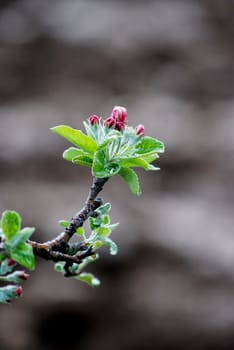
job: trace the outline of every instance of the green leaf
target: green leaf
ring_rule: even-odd
[[[82,281],[93,287],[98,287],[100,284],[100,280],[93,275],[94,274],[88,273],[82,273],[75,278],[80,279],[78,280]]]
[[[140,157],[133,157],[131,158],[122,158],[120,161],[120,165],[123,167],[138,167],[142,168],[146,170],[156,170],[155,167],[150,164],[142,158]]]
[[[119,173],[119,174],[122,178],[127,184],[132,192],[134,194],[139,196],[141,193],[140,185],[139,182],[137,174],[131,169],[122,167]]]
[[[98,249],[104,245],[104,241],[102,240],[99,240],[95,241],[92,245],[92,246],[94,250]]]
[[[8,243],[8,244],[10,247],[10,249],[13,249],[19,244],[27,241],[34,232],[35,230],[35,228],[31,227],[26,227],[22,229],[15,235],[14,235]]]
[[[105,169],[107,173],[107,176],[105,177],[110,177],[115,175],[120,171],[120,167],[121,168],[118,160],[114,160],[110,162],[105,165]]]
[[[51,129],[53,132],[63,137],[76,146],[80,148],[85,151],[86,151],[92,154],[97,150],[97,143],[90,137],[86,135],[81,131],[76,129],[74,129],[69,126],[64,125],[60,125],[52,128]]]
[[[70,222],[67,220],[59,220],[59,222],[58,222],[61,227],[63,228],[67,228],[69,226]]]
[[[160,141],[154,138],[147,136],[145,136],[140,139],[135,146],[137,155],[138,154],[142,154],[152,152],[152,151],[155,152],[159,153],[164,152],[164,144]]]
[[[83,227],[78,227],[76,231],[76,234],[79,235],[83,236],[85,233],[85,231]]]
[[[63,152],[63,158],[68,161],[72,161],[73,159],[73,158],[81,156],[86,156],[91,154],[89,153],[88,153],[80,149],[73,147],[71,147],[67,149]]]
[[[33,270],[35,267],[35,258],[34,256],[32,246],[27,243],[21,243],[15,247],[11,252],[10,255],[12,259],[28,269]]]
[[[113,224],[109,224],[107,227],[112,231],[117,227],[119,226],[119,223],[115,223]]]
[[[63,273],[64,272],[64,268],[65,262],[58,262],[54,265],[54,269],[56,272],[60,272]]]
[[[107,227],[99,227],[95,229],[94,232],[96,234],[97,238],[108,237],[110,235],[111,231],[111,229]]]
[[[110,254],[113,255],[117,255],[118,251],[118,247],[117,245],[111,238],[107,237],[103,240],[103,242],[110,250]]]
[[[89,226],[91,230],[97,229],[96,228],[101,226],[102,222],[102,220],[101,216],[99,216],[95,218],[91,217],[88,218]]]
[[[104,178],[109,176],[105,170],[105,155],[104,151],[100,150],[101,151],[97,151],[94,156],[94,159],[92,167],[92,175],[96,177],[97,178]]]
[[[106,225],[110,224],[110,216],[108,215],[102,215],[102,222],[105,226]]]
[[[9,240],[20,230],[21,224],[21,218],[19,214],[17,212],[13,211],[4,211],[2,215],[2,229],[5,235],[7,240]]]
[[[78,157],[73,158],[72,163],[77,164],[75,165],[80,165],[90,167],[92,167],[93,159],[88,156],[82,155],[80,156],[76,156]]]
[[[106,203],[102,205],[96,209],[96,212],[100,213],[102,215],[107,214],[111,209],[111,205],[110,203]]]
[[[103,150],[100,150],[95,153],[93,164],[92,167],[92,175],[96,177],[97,178],[108,178],[118,173],[120,169],[119,161],[118,160],[114,160],[109,162],[106,162],[105,154]]]
[[[98,150],[103,150],[107,148],[107,147],[111,142],[116,140],[120,138],[120,134],[119,131],[112,130],[111,134],[109,134],[109,135],[105,137],[104,141],[98,146]]]
[[[3,253],[0,253],[0,265],[1,267],[1,263],[6,259],[7,255],[5,252],[1,252]],[[0,273],[1,275],[1,271]]]

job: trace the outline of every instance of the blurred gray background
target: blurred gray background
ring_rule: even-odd
[[[143,122],[147,134],[166,142],[166,153],[157,161],[162,170],[157,173],[139,171],[143,193],[140,198],[134,198],[126,187],[116,177],[107,184],[101,196],[113,205],[112,220],[121,224],[112,235],[119,246],[119,256],[113,257],[104,249],[98,262],[90,268],[102,281],[100,289],[93,289],[77,281],[64,278],[53,270],[53,264],[38,259],[36,271],[24,285],[24,297],[10,305],[0,307],[0,350],[46,349],[105,350],[234,349],[234,193],[233,189],[234,113],[234,0],[49,0],[0,0],[0,210],[15,209],[21,213],[24,225],[37,227],[34,238],[41,241],[53,238],[60,230],[57,220],[70,218],[83,204],[92,180],[88,170],[73,166],[60,157],[68,143],[52,133],[48,128],[63,123],[80,129],[83,119],[94,113],[107,117],[114,105],[123,105],[128,109],[129,121],[133,126]]]

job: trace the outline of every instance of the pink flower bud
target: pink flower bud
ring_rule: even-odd
[[[124,123],[123,122],[117,121],[115,127],[116,130],[121,131],[124,129]]]
[[[113,118],[117,121],[124,123],[127,121],[127,109],[124,107],[119,106],[115,106],[112,111],[111,116]]]
[[[19,278],[22,280],[27,280],[30,275],[26,273],[23,271],[19,274]]]
[[[100,120],[100,116],[99,118],[97,115],[93,115],[89,117],[88,120],[91,125],[95,125],[99,124]]]
[[[104,122],[105,125],[109,128],[113,127],[114,125],[115,127],[116,122],[114,118],[112,117],[108,117],[110,118],[107,118]]]
[[[21,286],[18,286],[16,290],[15,291],[15,295],[17,296],[21,296],[23,292],[23,290]]]
[[[139,124],[136,128],[136,134],[139,136],[143,136],[145,131],[144,125],[143,124]]]

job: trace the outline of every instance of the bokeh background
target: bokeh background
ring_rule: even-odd
[[[119,246],[119,255],[112,258],[104,248],[99,261],[89,269],[103,281],[100,289],[93,289],[79,282],[64,278],[53,270],[53,264],[38,259],[36,271],[24,285],[24,297],[10,305],[0,307],[0,350],[45,349],[133,350],[208,349],[230,350],[234,348],[234,193],[233,189],[234,111],[234,0],[47,0],[0,0],[0,210],[14,209],[20,212],[26,225],[37,227],[34,238],[41,241],[54,237],[59,231],[58,219],[68,219],[83,205],[91,180],[88,170],[73,166],[60,157],[68,143],[50,132],[49,128],[59,124],[67,124],[80,129],[83,120],[93,113],[107,117],[115,104],[127,107],[131,125],[144,123],[146,133],[166,142],[166,152],[158,162],[162,170],[157,173],[139,173],[143,191],[141,198],[134,198],[129,191],[116,177],[109,182],[103,192],[103,199],[113,204],[112,220],[121,224],[112,236]]]

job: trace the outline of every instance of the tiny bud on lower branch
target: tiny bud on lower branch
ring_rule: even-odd
[[[22,280],[27,280],[28,279],[30,275],[26,273],[23,271],[19,274],[19,278]]]
[[[8,259],[8,265],[9,267],[14,265],[15,263],[15,261],[13,259],[9,258]]]
[[[15,291],[15,295],[17,296],[21,296],[23,292],[23,290],[21,286],[18,286],[16,290]]]

